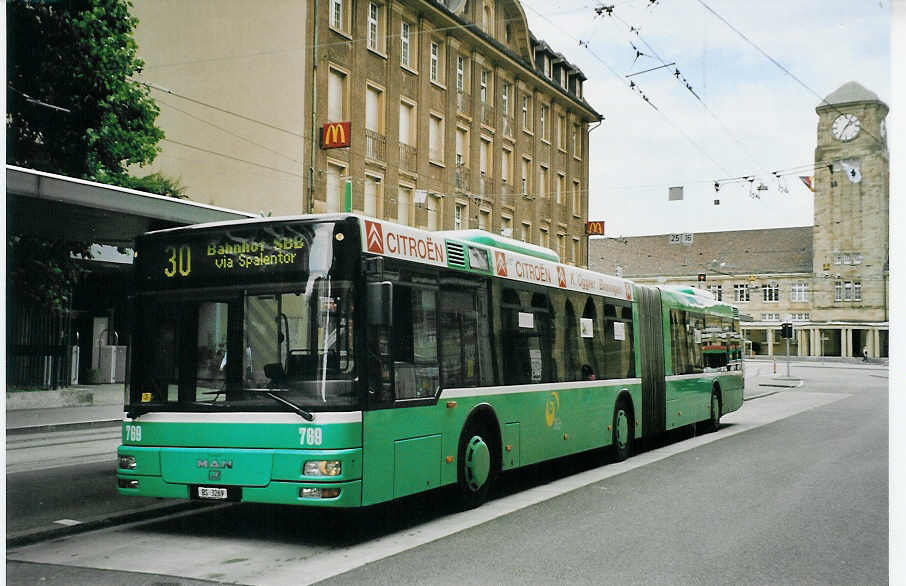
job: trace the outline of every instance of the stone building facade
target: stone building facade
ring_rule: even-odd
[[[785,355],[787,342],[780,337],[780,324],[791,320],[795,327],[789,354],[796,356],[860,356],[866,347],[871,357],[888,357],[889,343],[889,165],[885,124],[888,108],[874,93],[851,81],[828,96],[816,109],[818,116],[814,187],[814,226],[695,234],[689,246],[668,243],[668,235],[590,240],[590,264],[594,270],[621,275],[639,282],[694,286],[709,290],[717,297],[736,304],[746,321],[741,325],[755,355]]]
[[[140,57],[147,61],[141,80],[154,84],[152,94],[161,107],[160,125],[168,135],[153,170],[181,178],[191,198],[228,207],[277,215],[350,210],[433,230],[479,228],[555,249],[565,262],[584,265],[586,257],[584,230],[588,206],[588,131],[603,118],[584,100],[584,73],[530,32],[519,0],[309,0],[272,0],[257,3],[254,19],[239,0],[198,0],[189,4],[170,0],[135,0],[134,12],[140,21],[136,34]],[[324,125],[348,121],[348,147],[322,148]]]

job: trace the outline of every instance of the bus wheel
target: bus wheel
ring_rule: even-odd
[[[624,461],[631,455],[632,443],[634,436],[634,424],[632,412],[628,408],[625,401],[620,401],[615,408],[613,416],[612,433],[612,445],[613,459],[618,462]]]
[[[717,393],[715,392],[711,394],[710,411],[710,416],[705,427],[705,432],[708,433],[713,432],[718,430],[720,425],[721,409],[720,400]]]
[[[460,442],[458,480],[460,499],[463,508],[473,508],[482,504],[487,498],[488,492],[495,475],[493,447],[488,433],[484,428],[473,424],[469,426],[463,434]]]

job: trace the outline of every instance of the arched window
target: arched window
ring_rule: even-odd
[[[482,30],[489,35],[493,33],[493,14],[491,6],[489,4],[485,4],[483,8],[482,19]]]

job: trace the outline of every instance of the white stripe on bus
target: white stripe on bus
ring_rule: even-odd
[[[172,423],[229,423],[308,424],[357,423],[362,421],[362,412],[357,410],[352,412],[315,412],[311,414],[315,417],[310,423],[297,414],[290,412],[233,412],[225,413],[203,412],[153,412],[142,414],[138,419],[129,419],[125,412],[122,420],[134,423],[155,423],[159,422]]]
[[[703,379],[716,380],[718,376],[731,375],[735,375],[742,376],[742,371],[715,371],[717,372],[699,373],[676,375],[669,375],[664,378],[667,382],[683,380]]]
[[[440,394],[441,399],[461,398],[483,396],[528,393],[535,393],[597,387],[625,386],[642,383],[640,378],[628,378],[624,379],[608,379],[585,381],[577,381],[557,383],[539,383],[535,384],[492,387],[461,388],[445,389]]]

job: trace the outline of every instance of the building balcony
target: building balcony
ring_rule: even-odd
[[[404,143],[399,143],[399,161],[400,170],[413,173],[417,172],[417,150],[416,148]]]
[[[369,129],[365,129],[365,155],[366,159],[383,162],[386,162],[386,136]]]
[[[457,112],[466,116],[471,117],[472,115],[472,105],[471,94],[463,92],[457,92]]]

